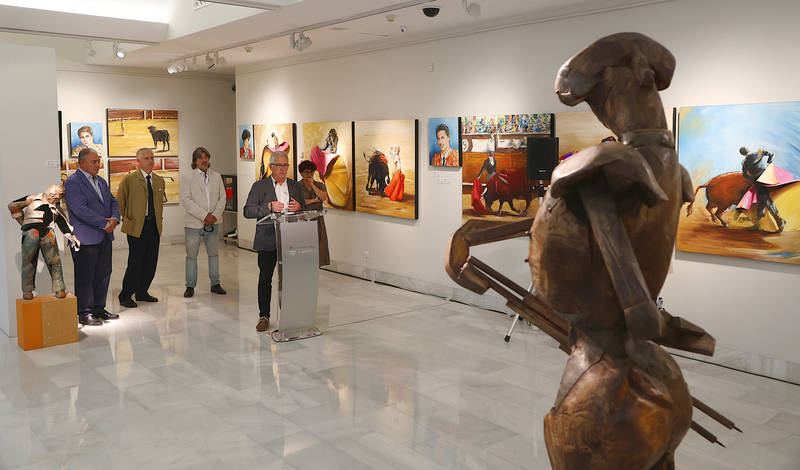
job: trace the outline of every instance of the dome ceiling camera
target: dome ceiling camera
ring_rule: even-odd
[[[439,13],[440,9],[441,8],[437,6],[433,6],[431,7],[426,7],[422,9],[424,14],[428,17],[431,18],[436,17]]]

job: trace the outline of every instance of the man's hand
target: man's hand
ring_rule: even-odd
[[[113,232],[118,224],[118,220],[114,218],[105,218],[108,222],[107,226],[103,228],[105,229],[103,230],[109,233]]]
[[[269,207],[271,212],[283,212],[284,206],[285,206],[282,202],[278,201],[271,201],[273,202],[269,203]]]
[[[205,219],[203,221],[203,225],[213,225],[217,220],[217,218],[210,213],[205,217]]]
[[[288,205],[288,207],[289,211],[293,211],[292,212],[301,210],[302,206],[299,202],[292,198],[291,199]]]

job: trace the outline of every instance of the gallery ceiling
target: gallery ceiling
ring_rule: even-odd
[[[465,12],[465,0],[214,0],[221,2],[271,3],[281,6],[278,11],[194,0],[0,0],[0,43],[53,47],[62,67],[70,62],[88,66],[137,68],[161,70],[166,74],[169,65],[186,63],[191,73],[232,75],[237,68],[252,68],[258,64],[317,58],[423,41],[484,30],[608,11],[672,0],[467,0],[466,5],[480,4],[480,16],[474,16]],[[302,52],[292,48],[290,35],[303,32],[312,42]],[[227,62],[208,69],[205,65],[208,53],[212,62],[216,51]],[[128,53],[124,59],[116,58],[113,49],[114,39]],[[432,18],[425,15],[422,8],[438,8],[438,14]],[[197,71],[192,73],[192,62],[197,57]],[[90,57],[90,48],[96,52]]]

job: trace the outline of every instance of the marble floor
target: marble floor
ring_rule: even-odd
[[[318,324],[323,336],[279,345],[257,331],[256,254],[229,246],[221,247],[221,273],[228,296],[210,294],[203,254],[200,259],[200,281],[194,298],[183,299],[183,246],[162,246],[157,277],[151,292],[160,302],[122,310],[116,300],[124,270],[126,250],[115,251],[110,307],[122,317],[99,327],[82,327],[78,343],[25,352],[0,332],[0,469],[294,469],[299,470],[432,469],[550,469],[542,434],[542,419],[553,403],[566,358],[549,337],[526,326],[518,326],[509,343],[503,341],[511,320],[505,315],[324,271],[320,277]],[[744,433],[724,429],[696,412],[696,419],[718,435],[728,449],[710,444],[690,430],[676,456],[677,468],[689,470],[800,470],[800,387],[678,357],[693,394],[733,419]],[[72,279],[68,261],[66,277]]]

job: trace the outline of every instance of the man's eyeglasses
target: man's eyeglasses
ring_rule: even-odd
[[[269,164],[278,168],[287,168],[291,165],[287,164],[271,164],[273,163]]]
[[[207,232],[214,232],[214,225],[204,225],[203,228],[204,231]]]

